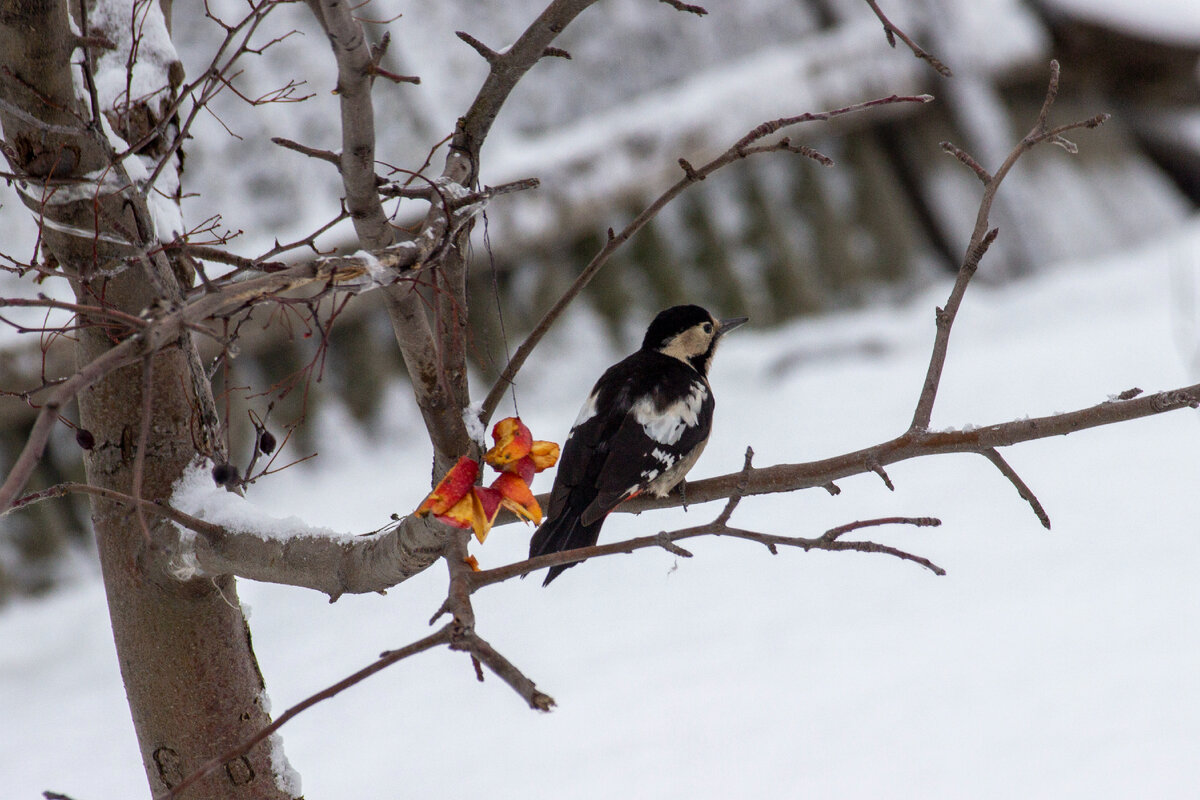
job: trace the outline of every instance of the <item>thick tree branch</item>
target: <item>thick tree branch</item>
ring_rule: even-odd
[[[64,483],[21,497],[12,511],[18,511],[47,500],[74,494],[83,494],[119,503],[137,512],[167,519],[189,532],[172,551],[172,567],[177,574],[214,576],[232,574],[249,579],[313,589],[328,595],[332,603],[342,595],[384,591],[427,569],[445,551],[447,529],[426,518],[411,515],[373,535],[329,534],[300,528],[281,537],[255,530],[229,528],[186,513],[161,502],[151,501],[109,489],[78,483]]]
[[[468,227],[446,235],[436,277],[436,338],[419,295],[410,288],[391,287],[384,291],[391,320],[413,382],[414,390],[434,447],[433,475],[441,475],[459,456],[469,452],[472,445],[461,416],[469,398],[466,364],[466,264]],[[580,13],[596,0],[554,0],[511,48],[497,54],[469,35],[459,35],[489,62],[490,72],[468,112],[459,120],[438,187],[441,202],[447,201],[446,190],[477,185],[480,148],[504,102],[523,75],[541,58],[554,38]],[[433,198],[425,226],[435,225],[434,218],[443,212]]]
[[[354,18],[351,7],[341,0],[309,0],[310,6],[328,34],[338,65],[338,89],[342,120],[342,149],[339,166],[346,192],[346,203],[361,244],[369,251],[390,246],[395,235],[378,196],[375,169],[375,136],[373,106],[370,93],[375,64],[360,23]],[[405,286],[393,285],[385,288],[386,308],[433,445],[435,474],[467,450],[469,443],[461,417],[460,395],[466,395],[465,358],[458,359],[454,339],[439,341],[425,311],[422,297],[411,283]],[[449,248],[443,247],[435,265],[459,259]],[[427,219],[427,227],[444,211],[434,204]],[[461,359],[463,367],[452,366],[450,380],[446,375],[446,352],[456,366]],[[453,241],[459,232],[446,224],[447,243]]]
[[[1200,407],[1200,383],[1189,386],[1125,400],[1112,400],[1074,411],[989,425],[968,430],[926,431],[910,430],[891,440],[846,454],[807,463],[784,464],[752,469],[748,475],[736,472],[687,484],[687,503],[709,502],[729,497],[743,480],[746,484],[745,495],[785,492],[821,486],[844,477],[872,472],[872,464],[886,465],[915,458],[954,453],[985,453],[989,450],[1151,416],[1179,409]],[[637,513],[648,509],[681,506],[684,499],[674,493],[666,498],[639,496],[623,503],[618,510]]]
[[[346,194],[346,203],[361,245],[368,250],[381,249],[393,243],[394,235],[376,190],[375,169],[375,132],[371,85],[372,54],[361,25],[354,17],[350,5],[340,0],[309,0],[308,4],[327,34],[338,66],[337,90],[341,115],[342,147],[339,166]]]
[[[49,393],[20,454],[0,488],[0,514],[9,509],[26,484],[43,452],[60,409],[74,396],[120,367],[171,346],[193,325],[239,312],[261,303],[272,302],[279,294],[314,286],[318,292],[338,290],[362,291],[396,279],[403,272],[419,269],[437,245],[438,233],[429,232],[413,241],[371,254],[315,259],[281,271],[227,284],[219,290],[204,294],[179,308],[167,312],[81,368]],[[465,209],[457,220],[460,225],[473,210]]]
[[[294,543],[289,537],[267,542],[260,534],[229,530],[163,506],[143,501],[144,510],[170,519],[197,532],[196,556],[203,571],[226,572],[262,581],[308,587],[336,597],[343,593],[380,592],[423,568],[421,562],[433,563],[445,543],[437,529],[425,533],[413,528],[419,518],[408,517],[388,532],[368,536],[314,537],[299,531]],[[687,483],[687,505],[726,499],[729,503],[751,495],[790,492],[829,485],[834,480],[875,471],[874,466],[937,455],[961,453],[981,454],[996,463],[992,454],[999,448],[1188,408],[1200,408],[1200,384],[1158,393],[1108,401],[1071,412],[994,424],[969,430],[909,431],[895,438],[864,449],[826,459],[758,468],[746,465],[738,472]],[[624,502],[617,510],[632,513],[684,505],[685,499],[677,492],[663,498],[640,496]],[[501,568],[509,577],[534,569],[565,563],[555,554]],[[487,570],[487,584],[503,579],[498,570]],[[1037,512],[1041,507],[1030,492],[1021,494]],[[66,485],[56,491],[97,491],[91,488]],[[607,549],[588,553],[627,552],[616,545],[602,545]],[[723,513],[713,524],[725,525],[729,518]],[[499,525],[517,521],[509,515],[498,520]],[[659,534],[643,538],[661,544]],[[23,500],[45,499],[47,492]],[[1016,472],[1001,469],[1011,481]],[[474,587],[482,579],[467,578]],[[110,498],[131,503],[133,498]]]

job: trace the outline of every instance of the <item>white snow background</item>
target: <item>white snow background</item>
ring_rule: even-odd
[[[890,466],[894,494],[873,475],[846,479],[837,498],[820,490],[745,499],[733,522],[776,533],[813,535],[842,522],[884,515],[937,515],[941,529],[873,529],[871,536],[927,556],[950,571],[946,578],[879,554],[780,552],[740,541],[690,540],[691,560],[655,550],[587,562],[542,590],[539,578],[492,587],[475,595],[479,631],[559,702],[552,714],[534,713],[498,679],[477,683],[467,656],[439,650],[397,665],[284,725],[282,738],[308,798],[486,797],[491,798],[1194,798],[1200,795],[1200,415],[1184,411],[1006,449],[1004,454],[1044,502],[1055,527],[1045,532],[1009,483],[981,456],[944,456]],[[1135,385],[1149,392],[1193,383],[1197,342],[1192,277],[1200,266],[1199,220],[1167,240],[1102,260],[1058,266],[1034,281],[970,290],[956,326],[933,426],[978,425],[1091,405]],[[942,284],[898,308],[841,313],[767,333],[744,327],[723,344],[711,376],[718,402],[715,434],[692,477],[735,471],[749,443],[760,465],[825,457],[884,440],[906,428],[927,361]],[[145,797],[146,786],[118,673],[100,582],[91,574],[47,599],[12,603],[0,616],[0,797],[33,800],[48,788],[85,800]],[[443,598],[446,573],[438,566],[381,596],[346,597],[332,605],[315,592],[242,581],[240,587],[275,713],[429,631],[426,622]],[[344,531],[367,531],[419,503],[427,486],[428,456],[411,401],[396,387],[388,422],[368,437],[337,418],[325,418],[320,459],[255,487],[251,499],[265,511]],[[519,389],[520,410],[536,436],[561,441],[593,379],[620,354],[603,345],[598,325],[577,312],[525,367]],[[603,532],[604,541],[712,519],[719,503],[679,511],[613,516]],[[473,550],[486,568],[522,557],[531,529],[508,525]]]

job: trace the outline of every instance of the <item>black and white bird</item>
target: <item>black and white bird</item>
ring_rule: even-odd
[[[664,497],[680,482],[699,457],[710,435],[714,401],[707,374],[721,336],[748,321],[745,317],[718,320],[698,305],[681,305],[660,312],[648,328],[641,349],[608,369],[597,382],[566,439],[551,495],[546,521],[536,531],[530,543],[530,557],[594,545],[606,516],[623,501],[645,492]],[[544,586],[574,563],[550,567]]]

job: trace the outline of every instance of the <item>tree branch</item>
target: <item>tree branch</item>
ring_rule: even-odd
[[[256,745],[270,736],[294,717],[311,707],[336,695],[395,663],[440,645],[449,644],[452,626],[448,624],[433,634],[399,649],[385,652],[373,663],[325,689],[312,695],[286,710],[271,723],[234,748],[210,760],[165,793],[158,796],[155,800],[172,800],[179,797],[199,780],[217,768],[246,754]]]
[[[360,23],[354,18],[351,7],[342,0],[308,0],[308,4],[328,35],[338,68],[337,91],[341,113],[342,151],[338,160],[346,194],[346,204],[360,242],[365,249],[372,250],[388,247],[394,240],[394,235],[376,191],[375,168],[375,132],[371,85],[372,54]]]
[[[436,233],[431,232],[414,241],[365,255],[318,258],[281,271],[227,284],[221,290],[204,294],[175,310],[169,311],[82,367],[50,392],[32,428],[25,445],[0,488],[0,515],[8,510],[22,491],[43,453],[59,411],[74,396],[118,368],[172,345],[194,324],[238,312],[264,302],[272,302],[279,294],[316,285],[319,291],[347,290],[358,292],[373,288],[406,272],[419,269],[436,245]],[[466,208],[455,221],[460,225],[472,211]]]
[[[692,504],[723,499],[738,491],[739,484],[745,482],[744,496],[792,491],[822,486],[839,479],[873,471],[871,464],[886,465],[920,457],[957,453],[976,453],[986,455],[986,451],[1030,441],[1066,435],[1091,428],[1138,419],[1184,408],[1200,408],[1200,383],[1189,386],[1125,400],[1112,400],[1074,411],[989,425],[968,430],[926,431],[910,430],[891,440],[846,454],[811,462],[758,467],[747,475],[741,471],[687,484],[687,503]],[[646,509],[682,506],[682,499],[673,493],[664,499],[642,495],[622,503],[617,510],[638,513]]]
[[[820,536],[811,538],[775,535],[731,527],[718,519],[702,525],[610,543],[557,552],[474,573],[468,577],[471,593],[481,588],[541,569],[617,554],[629,554],[646,548],[662,548],[686,557],[692,556],[686,551],[679,553],[667,546],[682,540],[710,535],[743,539],[764,545],[774,555],[779,546],[805,550],[852,551],[884,554],[916,563],[940,576],[946,574],[943,569],[927,559],[890,546],[872,542],[840,540],[842,535],[865,527],[892,524],[906,524],[921,527],[939,526],[941,520],[925,517],[915,518],[891,517],[856,522],[830,529]]]
[[[905,32],[893,24],[885,15],[875,0],[865,0],[883,25],[888,44],[895,49],[897,37],[907,45],[915,57],[928,63],[942,76],[948,78],[954,76],[949,67],[915,43]]]
[[[945,306],[937,309],[935,339],[925,380],[914,411],[911,427],[914,431],[926,429],[929,425],[947,353],[951,329],[968,285],[986,251],[997,235],[997,229],[989,228],[989,214],[1002,181],[1022,155],[1041,142],[1058,138],[1066,131],[1081,128],[1093,128],[1103,123],[1108,115],[1101,115],[1052,129],[1047,129],[1047,119],[1058,90],[1059,66],[1057,61],[1052,61],[1050,67],[1051,74],[1046,95],[1034,127],[1012,150],[994,174],[989,175],[975,160],[953,145],[943,144],[943,148],[972,169],[984,184],[984,190],[973,231],[955,282]]]
[[[197,531],[196,555],[204,572],[229,573],[252,579],[314,588],[335,598],[341,594],[383,591],[431,564],[443,547],[440,530],[422,531],[414,516],[382,535],[334,538],[299,535],[294,543],[282,536],[278,541],[265,541],[261,535],[229,530],[144,500],[141,507]],[[994,461],[990,453],[999,448],[1187,408],[1200,408],[1200,384],[1164,392],[1108,401],[1075,411],[957,431],[908,431],[898,437],[864,449],[818,461],[749,468],[726,475],[687,483],[687,504],[829,486],[833,480],[874,471],[872,465],[884,465],[935,455],[976,452]],[[577,560],[553,554],[481,573],[489,584],[531,570]],[[663,499],[643,495],[621,503],[617,510],[632,513],[683,505],[684,499],[677,492]],[[104,490],[68,484],[64,490],[100,494]],[[1023,496],[1037,512],[1040,506],[1029,492]],[[658,534],[644,539],[652,544],[662,545]],[[602,545],[614,552],[627,552],[618,546]],[[127,502],[134,500],[106,494],[102,496]],[[472,586],[484,579],[469,577]],[[1011,480],[1012,471],[1000,470]],[[516,521],[510,517],[496,523]]]
[[[468,34],[458,34],[488,61],[490,68],[489,74],[476,96],[470,108],[460,121],[451,143],[451,155],[447,164],[447,176],[452,166],[461,173],[458,183],[469,186],[477,182],[480,150],[501,108],[516,85],[531,67],[541,59],[558,35],[581,13],[597,0],[553,0],[510,48],[501,53],[496,53]],[[464,158],[467,163],[454,166],[455,156]]]
[[[347,206],[361,245],[370,251],[391,245],[394,235],[379,198],[375,172],[375,133],[371,88],[375,62],[360,25],[348,4],[340,0],[307,0],[328,34],[338,63],[338,88],[342,118],[342,146],[340,169],[347,195]],[[413,383],[414,391],[434,447],[434,473],[438,472],[467,450],[469,442],[461,416],[460,395],[465,395],[465,361],[461,370],[453,369],[455,380],[446,382],[444,348],[454,341],[439,343],[425,311],[424,302],[412,285],[385,287],[386,306],[396,339]],[[433,205],[426,220],[426,229],[432,227],[443,210]],[[443,226],[447,244],[453,241],[460,229],[447,223]],[[453,257],[448,247],[440,247],[441,252],[434,265]]]
[[[482,404],[481,421],[486,425],[510,385],[530,354],[565,310],[608,261],[614,252],[657,215],[659,211],[691,185],[705,179],[716,170],[748,156],[761,153],[783,151],[797,152],[829,166],[832,161],[806,148],[796,148],[786,138],[769,145],[752,146],[756,142],[786,127],[803,122],[823,121],[877,106],[908,102],[928,102],[933,99],[930,95],[910,96],[892,95],[824,112],[809,113],[762,123],[743,137],[725,152],[697,169],[681,158],[680,163],[685,175],[649,205],[617,235],[610,230],[606,243],[585,267],[572,284],[546,313],[514,353]]]

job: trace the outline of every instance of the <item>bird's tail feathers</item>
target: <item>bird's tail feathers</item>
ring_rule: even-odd
[[[597,541],[600,524],[584,525],[576,514],[563,514],[554,519],[548,519],[535,533],[530,544],[530,558],[546,554],[559,552],[593,545]],[[547,585],[564,571],[580,562],[569,563],[550,567],[542,586]]]

